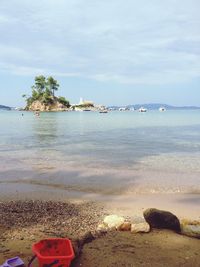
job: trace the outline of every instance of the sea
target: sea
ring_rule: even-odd
[[[11,111],[0,111],[0,198],[34,197],[59,198],[68,198],[87,199],[90,195],[92,199],[99,199],[109,197],[109,202],[118,196],[136,196],[162,194],[193,194],[198,197],[200,193],[200,110],[169,110],[162,112],[155,110],[148,110],[145,114],[137,111],[113,111],[108,113],[88,112],[52,112],[42,113],[36,117],[33,112]],[[199,206],[200,198],[196,197]]]

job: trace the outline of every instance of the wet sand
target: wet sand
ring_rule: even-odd
[[[188,219],[200,220],[200,194],[196,193],[142,193],[144,194],[125,192],[116,192],[114,187],[113,191],[97,193],[96,190],[90,189],[89,190],[85,184],[84,188],[76,186],[77,187],[58,185],[37,183],[23,182],[18,181],[14,182],[0,183],[0,201],[17,200],[25,200],[29,199],[36,200],[42,200],[63,201],[70,200],[71,202],[78,203],[84,201],[94,201],[105,207],[104,208],[108,214],[115,213],[120,215],[132,217],[136,215],[142,216],[144,210],[151,207],[170,211],[176,214],[181,219],[185,218]]]

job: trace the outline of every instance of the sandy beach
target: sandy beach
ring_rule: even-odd
[[[195,267],[200,267],[200,70],[200,0],[180,1],[182,0],[148,1],[118,0],[104,1],[92,0],[88,1],[78,0],[36,0],[32,1],[20,0],[0,0],[0,205],[0,267]],[[19,256],[26,263],[17,265],[13,262],[9,265],[6,260]],[[75,257],[68,266],[66,256],[72,258],[74,249]],[[36,256],[44,261],[30,260]]]
[[[0,202],[0,262],[4,262],[7,259],[16,256],[20,256],[27,264],[32,255],[31,247],[33,243],[45,238],[54,237],[67,237],[72,240],[76,251],[76,241],[82,239],[91,232],[94,238],[89,238],[81,249],[81,253],[77,254],[77,257],[72,264],[73,267],[81,266],[83,267],[128,266],[195,266],[199,266],[200,255],[199,250],[199,240],[180,235],[168,230],[154,230],[147,234],[133,234],[129,232],[125,232],[113,231],[99,235],[96,234],[96,228],[108,211],[102,205],[92,202],[73,203],[69,202],[41,201],[40,200],[28,201],[6,201]]]
[[[199,266],[200,256],[198,251],[199,245],[199,240],[181,235],[168,230],[154,230],[147,234],[135,234],[115,231],[100,235],[96,233],[96,229],[106,215],[115,214],[133,222],[139,221],[143,216],[143,212],[150,207],[172,212],[180,219],[196,220],[200,222],[199,143],[199,113],[182,111],[171,111],[162,115],[156,111],[149,112],[144,116],[136,112],[130,113],[111,112],[103,118],[94,113],[43,113],[38,120],[30,113],[26,113],[23,119],[16,111],[0,115],[2,128],[1,139],[0,168],[0,263],[11,257],[20,256],[27,264],[32,255],[31,245],[44,238],[53,237],[69,237],[75,245],[78,240],[85,240],[85,235],[90,232],[88,243],[81,241],[82,247],[77,250],[81,252],[73,263],[73,267],[82,266],[86,267],[135,266]]]

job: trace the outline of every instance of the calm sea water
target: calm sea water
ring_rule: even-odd
[[[134,111],[126,112],[111,112],[107,114],[103,114],[92,112],[74,112],[42,113],[40,117],[36,117],[30,112],[25,112],[23,117],[21,112],[11,111],[0,111],[0,193],[9,194],[28,192],[45,192],[64,191],[77,193],[82,196],[89,193],[110,194],[116,194],[171,193],[181,192],[186,193],[200,193],[200,110],[163,111],[149,111],[145,114]]]

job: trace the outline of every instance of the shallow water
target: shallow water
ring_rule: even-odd
[[[72,112],[42,113],[40,117],[36,117],[30,112],[25,112],[23,117],[21,112],[11,111],[0,111],[0,196],[18,193],[55,192],[70,192],[79,197],[83,197],[88,194],[93,193],[101,195],[109,195],[165,193],[200,193],[200,110],[160,111],[149,111],[145,114],[134,111],[126,112],[111,112],[107,114],[101,114],[93,112]]]

